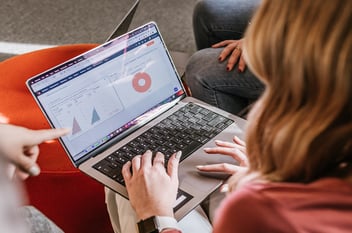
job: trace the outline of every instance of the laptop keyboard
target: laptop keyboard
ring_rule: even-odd
[[[148,149],[154,152],[161,151],[165,156],[165,165],[173,152],[182,151],[181,161],[188,157],[191,153],[195,151],[234,122],[234,121],[207,109],[193,103],[189,103],[160,122],[128,143],[124,145],[94,165],[94,168],[121,184],[124,185],[124,182],[121,171],[122,167],[127,161],[132,160],[134,156],[142,154]]]

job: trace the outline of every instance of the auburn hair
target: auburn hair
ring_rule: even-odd
[[[345,177],[351,175],[352,165],[352,27],[352,1],[348,0],[331,1],[323,0],[264,0],[257,10],[245,35],[244,53],[249,67],[258,78],[263,81],[266,87],[264,92],[249,115],[246,141],[249,164],[249,172],[258,173],[260,177],[270,181],[301,182],[310,182],[322,177],[329,176]]]

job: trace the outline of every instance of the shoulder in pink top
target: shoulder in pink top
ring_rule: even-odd
[[[265,184],[255,183],[249,184],[230,194],[222,203],[218,210],[214,223],[214,233],[224,233],[243,232],[247,233],[268,232],[273,233],[278,232],[282,233],[289,232],[326,232],[343,233],[352,232],[352,185],[339,179],[329,178],[325,178],[309,184],[285,183],[271,183]]]

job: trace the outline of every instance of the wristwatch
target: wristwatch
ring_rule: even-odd
[[[174,229],[179,230],[176,219],[171,217],[163,216],[152,216],[152,217],[142,220],[137,223],[138,227],[139,233],[159,233],[166,229]]]

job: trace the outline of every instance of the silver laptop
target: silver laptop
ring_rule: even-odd
[[[109,36],[106,41],[108,41],[117,37],[127,32],[131,23],[135,13],[138,7],[140,1],[139,0],[135,0],[133,4],[129,10],[126,14],[118,24],[113,31]]]
[[[163,41],[157,26],[153,21],[120,36],[27,80],[27,86],[53,128],[68,127],[72,129],[71,133],[59,139],[73,164],[83,172],[125,197],[128,197],[121,171],[122,165],[138,154],[142,154],[148,149],[163,152],[167,158],[175,152],[181,150],[183,154],[180,161],[179,174],[180,185],[174,208],[175,217],[179,220],[195,207],[222,184],[222,180],[206,177],[199,174],[194,166],[234,161],[227,156],[209,155],[203,152],[203,148],[215,146],[214,139],[231,140],[234,135],[242,136],[245,120],[218,109],[191,97],[187,97],[182,83]]]

